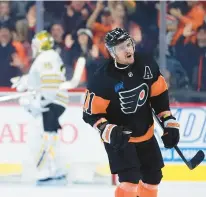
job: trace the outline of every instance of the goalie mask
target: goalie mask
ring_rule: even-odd
[[[32,51],[32,55],[34,59],[40,52],[44,51],[52,49],[54,44],[54,40],[50,34],[46,31],[42,31],[38,33],[37,33],[32,40],[32,45],[31,43]]]
[[[107,33],[105,37],[105,44],[111,56],[114,58],[115,62],[115,67],[117,67],[119,69],[123,69],[127,68],[130,64],[132,64],[134,60],[134,56],[135,46],[134,42],[130,35],[124,30],[120,28],[117,28]],[[118,66],[117,62],[126,66]]]

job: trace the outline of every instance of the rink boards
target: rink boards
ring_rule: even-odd
[[[0,175],[16,174],[20,174],[22,170],[22,163],[24,163],[27,158],[31,158],[31,156],[38,146],[41,131],[39,125],[41,121],[34,120],[24,109],[16,104],[9,104],[5,105],[0,105],[1,120],[0,121]],[[102,143],[99,137],[99,134],[88,125],[83,122],[82,117],[82,109],[80,105],[70,105],[60,120],[63,127],[62,131],[60,131],[61,153],[68,168],[77,164],[91,164],[97,173],[104,177],[110,175],[107,157]],[[198,149],[202,149],[206,154],[206,126],[205,122],[206,118],[206,106],[199,105],[194,107],[191,103],[174,107],[172,107],[172,111],[181,124],[181,139],[179,146],[187,158],[191,158]],[[155,125],[155,134],[160,145],[166,166],[163,170],[164,174],[164,180],[181,180],[206,181],[206,161],[196,169],[192,171],[189,170],[181,160],[174,150],[164,149],[160,137],[162,132],[158,125]]]

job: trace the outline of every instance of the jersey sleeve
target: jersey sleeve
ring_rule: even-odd
[[[40,79],[38,69],[40,63],[38,59],[35,59],[32,64],[27,76],[28,76],[28,81],[27,79],[28,85],[27,83],[28,89],[29,91],[38,89],[40,81]]]
[[[150,92],[150,100],[152,108],[154,109],[156,114],[161,116],[161,114],[168,113],[170,113],[169,100],[168,91],[168,87],[166,81],[164,77],[161,73],[159,69],[159,67],[156,61],[153,58],[152,63],[152,71],[153,75]]]
[[[103,78],[100,82],[100,77],[93,77],[93,79],[88,81],[87,89],[85,95],[85,99],[83,107],[83,120],[87,123],[91,125],[92,127],[96,128],[97,124],[102,122],[107,121],[106,118],[107,114],[107,110],[110,103],[107,92],[107,88],[105,88],[103,82],[102,84]]]

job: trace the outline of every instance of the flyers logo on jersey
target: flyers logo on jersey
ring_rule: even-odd
[[[119,92],[121,109],[123,113],[128,114],[135,113],[137,111],[138,107],[143,106],[146,101],[148,96],[149,90],[148,84],[144,83],[139,86],[135,88],[130,90],[124,91]]]

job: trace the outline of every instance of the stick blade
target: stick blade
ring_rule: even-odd
[[[190,162],[190,169],[193,170],[195,168],[204,160],[205,156],[204,152],[201,150],[199,150],[196,154],[190,161],[189,164]]]

